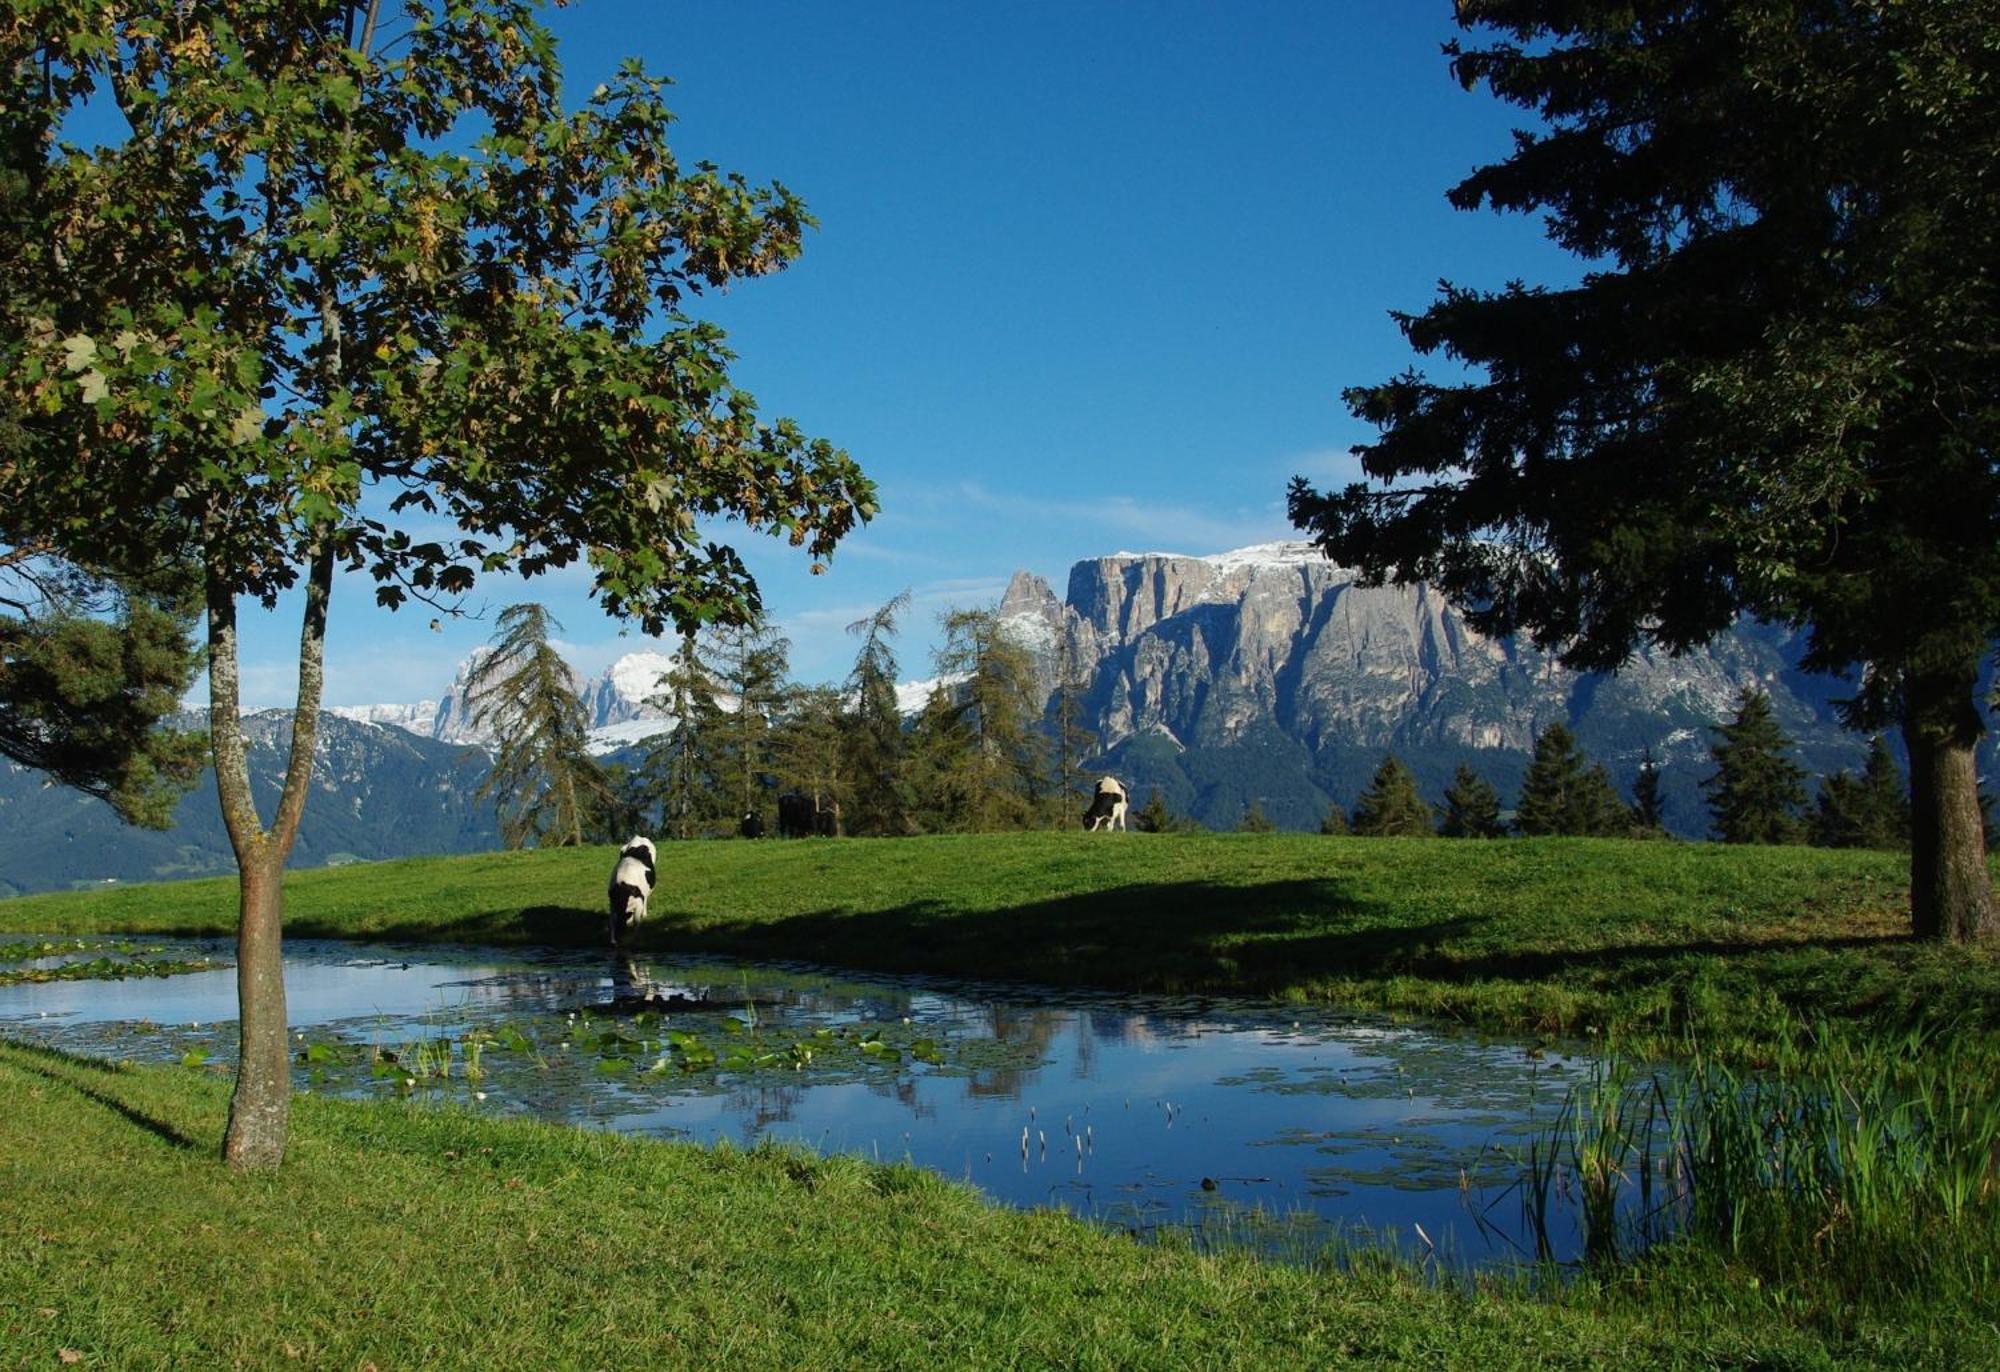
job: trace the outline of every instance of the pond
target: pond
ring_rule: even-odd
[[[1052,1205],[1142,1234],[1173,1225],[1208,1243],[1245,1243],[1282,1256],[1310,1256],[1331,1241],[1393,1244],[1413,1256],[1458,1266],[1514,1261],[1534,1253],[1518,1182],[1528,1141],[1547,1129],[1588,1063],[1560,1053],[1286,1006],[850,974],[807,966],[664,957],[611,961],[602,953],[293,941],[287,945],[287,991],[298,1089],[354,1096],[403,1096],[698,1142],[775,1140],[929,1167],[1016,1206]],[[227,1073],[235,1050],[233,947],[222,940],[73,940],[0,946],[0,1035],[89,1054]],[[1577,1256],[1576,1223],[1549,1225],[1558,1260]]]

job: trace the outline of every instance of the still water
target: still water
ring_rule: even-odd
[[[1137,1232],[1188,1226],[1201,1238],[1305,1256],[1331,1238],[1384,1242],[1453,1265],[1514,1261],[1529,1252],[1517,1179],[1527,1141],[1547,1126],[1587,1064],[1558,1053],[1292,1007],[851,974],[806,966],[660,957],[612,962],[600,953],[291,942],[286,957],[298,1089],[357,1096],[401,1096],[699,1142],[777,1140],[931,1168],[1017,1206],[1055,1205]],[[161,939],[119,946],[91,939],[32,960],[0,954],[0,968],[52,968],[89,959],[195,962],[178,975],[0,985],[0,1035],[96,1055],[228,1072],[234,1051],[235,984],[227,942]]]

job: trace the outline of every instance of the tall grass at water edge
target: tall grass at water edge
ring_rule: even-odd
[[[1570,1094],[1554,1123],[1530,1144],[1519,1184],[1521,1203],[1540,1259],[1554,1254],[1555,1199],[1573,1200],[1587,1265],[1610,1267],[1663,1241],[1685,1237],[1710,1246],[1766,1282],[1829,1299],[1874,1303],[1915,1294],[1990,1296],[2000,1285],[2000,1092],[1968,1039],[1917,1027],[1897,1039],[1855,1037],[1822,1026],[1785,1034],[1774,1070],[1746,1073],[1696,1043],[1673,1069],[1649,1071],[1617,1052],[1600,1059]]]

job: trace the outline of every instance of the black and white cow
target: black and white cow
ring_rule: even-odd
[[[1125,787],[1114,778],[1106,776],[1098,780],[1091,804],[1082,821],[1087,831],[1119,829],[1127,829],[1128,796]]]
[[[608,890],[610,941],[616,947],[626,930],[643,919],[647,911],[647,903],[654,887],[656,856],[653,842],[644,836],[631,837],[622,850],[611,877]]]

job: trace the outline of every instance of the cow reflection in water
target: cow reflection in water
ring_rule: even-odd
[[[614,1013],[656,1012],[713,1008],[707,997],[705,988],[692,988],[684,983],[665,981],[654,976],[650,962],[641,962],[624,953],[614,953],[610,960],[610,979],[611,1001],[607,1009]]]

